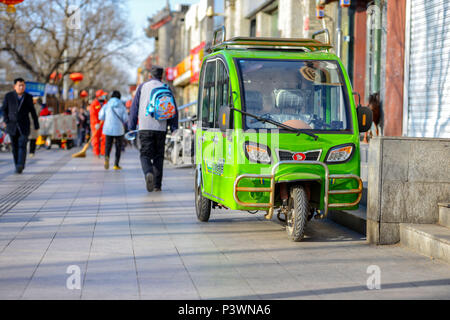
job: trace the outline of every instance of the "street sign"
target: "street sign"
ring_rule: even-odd
[[[33,96],[44,96],[46,84],[42,83],[34,82],[28,82],[27,80],[26,85],[26,89],[25,91]]]
[[[58,86],[49,84],[46,84],[45,89],[45,95],[51,94],[52,95],[57,95],[58,93]]]

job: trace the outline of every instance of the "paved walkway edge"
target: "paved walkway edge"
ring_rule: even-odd
[[[358,210],[350,211],[337,211],[333,210],[328,212],[327,219],[331,220],[336,223],[352,230],[359,233],[359,234],[366,235],[366,208],[361,206]]]

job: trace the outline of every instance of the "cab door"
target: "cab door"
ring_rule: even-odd
[[[214,124],[215,96],[216,60],[205,61],[204,71],[201,76],[201,83],[199,89],[200,96],[198,100],[199,102],[200,119],[201,128],[197,128],[197,150],[202,153],[196,155],[197,163],[201,165],[203,191],[203,195],[211,199],[212,187],[213,187],[214,165],[214,143],[215,139]]]
[[[229,78],[227,69],[225,63],[222,59],[217,59],[216,68],[216,92],[214,128],[215,128],[214,151],[214,163],[215,173],[213,179],[213,195],[219,200],[223,202],[232,191],[227,184],[227,176],[229,176],[230,164],[233,162],[229,153],[229,147],[232,146],[232,134],[231,130],[226,133],[222,132],[219,127],[219,111],[221,107],[229,105],[229,97],[230,93]]]

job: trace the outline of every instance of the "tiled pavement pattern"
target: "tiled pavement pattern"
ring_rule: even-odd
[[[149,194],[145,188],[136,150],[127,149],[122,160],[123,171],[104,170],[100,159],[95,159],[90,155],[84,159],[73,159],[66,156],[74,151],[40,150],[21,176],[13,174],[10,154],[0,154],[0,198],[27,181],[50,167],[56,168],[46,181],[0,217],[0,299],[417,299],[450,299],[450,265],[430,259],[398,246],[369,246],[360,235],[329,221],[312,221],[307,227],[307,238],[301,243],[288,242],[283,226],[275,220],[266,222],[261,212],[254,215],[244,212],[214,211],[209,223],[196,222],[193,199],[193,173],[191,168],[176,169],[166,164],[162,192]],[[381,290],[368,290],[366,283],[369,276],[366,269],[372,265],[379,266],[381,273]],[[80,271],[81,289],[68,290],[66,283],[71,274],[67,273],[68,266],[77,265]],[[56,163],[61,163],[61,168],[57,170]]]

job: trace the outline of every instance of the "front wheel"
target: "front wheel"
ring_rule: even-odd
[[[295,242],[301,241],[304,236],[306,224],[309,213],[309,204],[307,194],[303,186],[292,187],[290,194],[288,215],[286,221],[286,229],[289,239]]]
[[[211,200],[208,199],[202,196],[201,189],[201,177],[199,178],[198,174],[202,174],[197,170],[196,171],[195,180],[194,184],[195,194],[195,204],[197,217],[199,221],[206,222],[209,220],[211,211]]]

